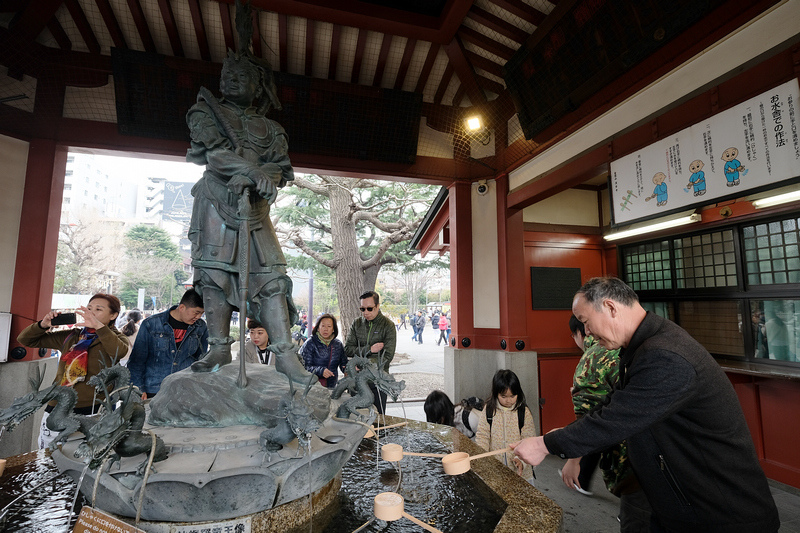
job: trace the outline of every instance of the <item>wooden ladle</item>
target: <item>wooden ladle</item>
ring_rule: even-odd
[[[364,437],[365,438],[372,438],[376,436],[375,430],[381,431],[381,430],[404,426],[407,425],[407,422],[403,422],[399,423],[393,424],[392,425],[376,427],[376,428],[369,427]]]
[[[384,492],[375,496],[374,501],[374,513],[376,518],[386,521],[396,521],[403,517],[408,519],[427,530],[436,533],[442,533],[441,531],[418,519],[404,512],[404,500],[400,494],[393,492]]]
[[[7,460],[5,459],[0,459],[0,476],[2,476],[4,469],[6,465]]]
[[[475,459],[500,454],[512,451],[512,448],[507,447],[503,449],[487,452],[481,454],[470,456],[465,452],[456,452],[445,455],[442,459],[442,462],[445,473],[449,475],[457,475],[465,473],[470,470],[470,461]]]
[[[384,444],[381,448],[381,456],[383,460],[391,462],[396,462],[401,460],[404,455],[430,457],[445,457],[445,454],[424,453],[404,452],[401,445],[391,443],[389,444]]]

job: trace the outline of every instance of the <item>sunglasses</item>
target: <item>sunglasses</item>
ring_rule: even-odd
[[[360,307],[361,312],[363,312],[367,311],[372,312],[374,308],[375,307]]]

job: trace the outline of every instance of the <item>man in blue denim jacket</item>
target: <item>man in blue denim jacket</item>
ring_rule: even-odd
[[[193,289],[189,289],[183,296],[179,305],[145,319],[141,325],[128,362],[132,383],[143,392],[143,399],[152,398],[159,391],[162,380],[167,376],[188,367],[205,355],[208,347],[208,330],[205,322],[200,318],[204,311],[202,297]]]

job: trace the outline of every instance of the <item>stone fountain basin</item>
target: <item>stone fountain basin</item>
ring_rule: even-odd
[[[298,451],[296,439],[278,452],[269,454],[259,450],[258,437],[261,429],[254,426],[236,426],[225,428],[155,428],[157,433],[171,449],[169,459],[155,464],[156,471],[148,477],[141,518],[151,521],[192,522],[234,518],[263,511],[294,500],[322,488],[334,478],[348,460],[366,432],[366,428],[358,424],[328,419],[318,434],[324,436],[344,436],[343,440],[334,445],[324,442],[315,436],[312,440],[310,461],[304,450]],[[101,474],[96,498],[98,507],[117,515],[135,517],[142,483],[135,471],[147,457],[143,454],[135,457],[126,458]],[[72,456],[83,439],[77,435],[51,455],[60,471],[68,473],[77,483],[86,464]],[[96,473],[88,470],[80,490],[91,502]]]
[[[289,389],[286,378],[265,365],[248,365],[248,388],[237,390],[235,384],[237,369],[230,365],[214,373],[192,373],[187,370],[168,376],[158,395],[148,407],[148,422],[156,420],[159,425],[144,425],[163,440],[169,451],[169,458],[157,463],[147,479],[140,519],[151,521],[196,522],[235,518],[264,511],[300,498],[321,489],[334,479],[356,449],[368,429],[364,424],[331,418],[340,403],[329,398],[330,392],[319,385],[314,385],[308,395],[316,418],[324,421],[312,438],[309,454],[305,448],[299,450],[296,438],[277,452],[267,453],[259,448],[259,437],[265,426],[254,424],[267,413],[276,413],[281,396]],[[101,473],[96,495],[96,507],[121,516],[136,517],[143,479],[135,473],[148,456],[141,454],[134,457],[124,458]],[[68,473],[77,483],[86,464],[73,455],[84,437],[77,432],[52,456],[59,470]],[[195,427],[188,427],[192,420],[185,420],[187,410],[183,408],[194,392],[207,395],[204,402],[194,401],[194,405],[202,405],[203,412]],[[87,470],[80,490],[91,502],[96,472]],[[163,425],[172,416],[173,425]],[[229,391],[222,401],[221,390]]]

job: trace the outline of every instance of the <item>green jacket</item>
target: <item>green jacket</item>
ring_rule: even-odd
[[[396,336],[397,332],[395,324],[388,318],[379,312],[375,319],[369,322],[362,316],[356,319],[350,327],[345,344],[345,353],[348,359],[358,356],[367,357],[378,366],[380,354],[383,358],[383,370],[388,373],[390,364],[394,356],[396,347]],[[379,342],[384,342],[384,348],[381,354],[371,353],[370,349],[372,345]]]

